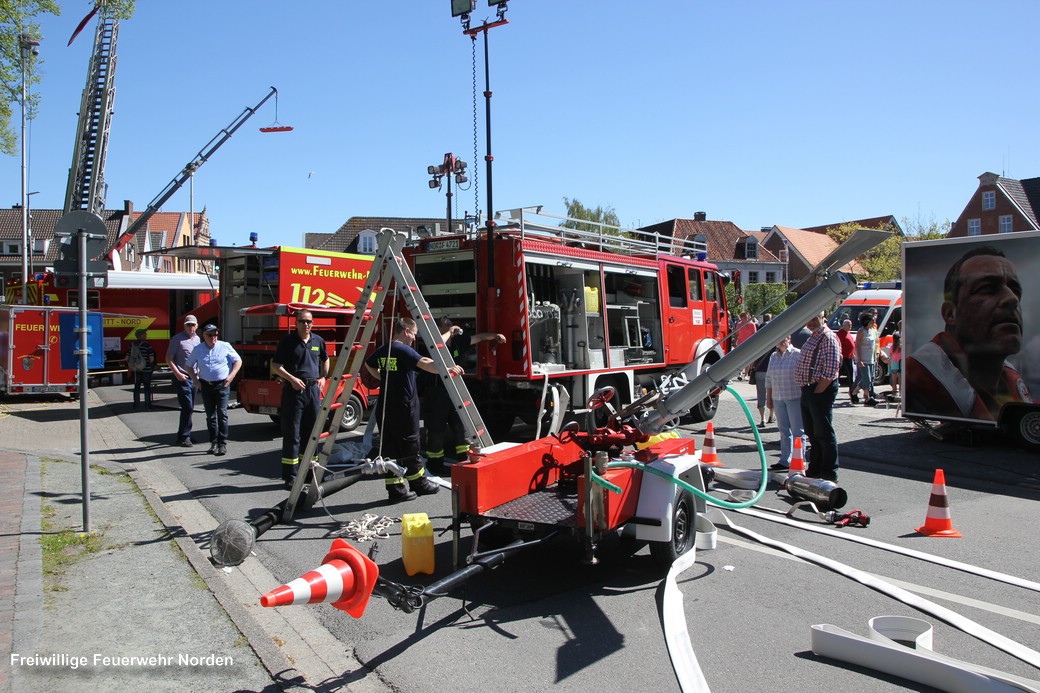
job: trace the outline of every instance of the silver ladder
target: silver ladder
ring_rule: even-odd
[[[352,385],[361,368],[384,307],[386,296],[392,283],[403,299],[436,366],[441,380],[458,412],[471,447],[482,449],[494,444],[462,378],[450,375],[450,370],[455,364],[432,318],[428,304],[418,288],[417,283],[401,252],[405,236],[385,227],[380,233],[375,261],[360,295],[343,346],[328,380],[320,411],[303,452],[296,478],[282,513],[283,523],[291,520],[317,458],[324,462],[329,459],[345,412],[343,401],[350,396]],[[335,398],[341,382],[344,386],[339,401]],[[322,429],[331,416],[331,423],[327,432]]]

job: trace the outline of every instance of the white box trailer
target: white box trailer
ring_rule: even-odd
[[[1000,429],[1031,449],[1040,450],[1040,320],[1040,232],[1015,233],[906,243],[903,249],[904,292],[903,377],[904,415],[909,418],[947,422],[969,428]]]

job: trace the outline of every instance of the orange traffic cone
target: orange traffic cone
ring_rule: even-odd
[[[803,451],[802,435],[798,435],[794,437],[792,456],[789,467],[789,476],[797,474],[805,475],[806,469]]]
[[[704,438],[701,454],[701,464],[712,466],[723,466],[718,457],[716,452],[713,423],[709,421],[707,427]]]
[[[358,551],[344,540],[337,538],[332,545],[332,550],[327,554],[318,568],[262,596],[259,603],[265,607],[332,602],[333,606],[348,613],[355,618],[360,618],[366,607],[378,576],[378,566],[366,556]]]
[[[953,528],[946,489],[943,469],[936,469],[928,508],[924,525],[916,529],[916,532],[929,536],[962,538],[962,534]]]

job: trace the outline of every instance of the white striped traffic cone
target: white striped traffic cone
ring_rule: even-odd
[[[701,454],[700,464],[712,466],[723,466],[718,457],[715,446],[714,430],[713,423],[709,421],[707,427],[704,438]]]
[[[928,508],[924,525],[916,529],[917,532],[927,536],[961,538],[962,536],[952,525],[943,469],[936,469]]]
[[[802,435],[794,436],[792,457],[790,463],[788,476],[798,474],[805,475],[806,470],[803,452]]]
[[[366,556],[362,554],[344,540],[337,538],[332,545],[332,549],[318,568],[262,596],[260,600],[261,605],[266,607],[321,603],[330,603],[336,608],[346,612],[355,618],[360,618],[366,607],[378,576],[378,566]]]

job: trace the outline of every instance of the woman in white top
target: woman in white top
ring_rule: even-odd
[[[803,436],[803,423],[801,409],[801,389],[795,380],[795,371],[801,358],[800,350],[792,346],[790,338],[786,337],[777,344],[776,350],[770,356],[769,367],[766,373],[766,404],[774,410],[780,435],[781,453],[779,462],[770,467],[770,471],[784,471],[789,470],[794,438]]]

